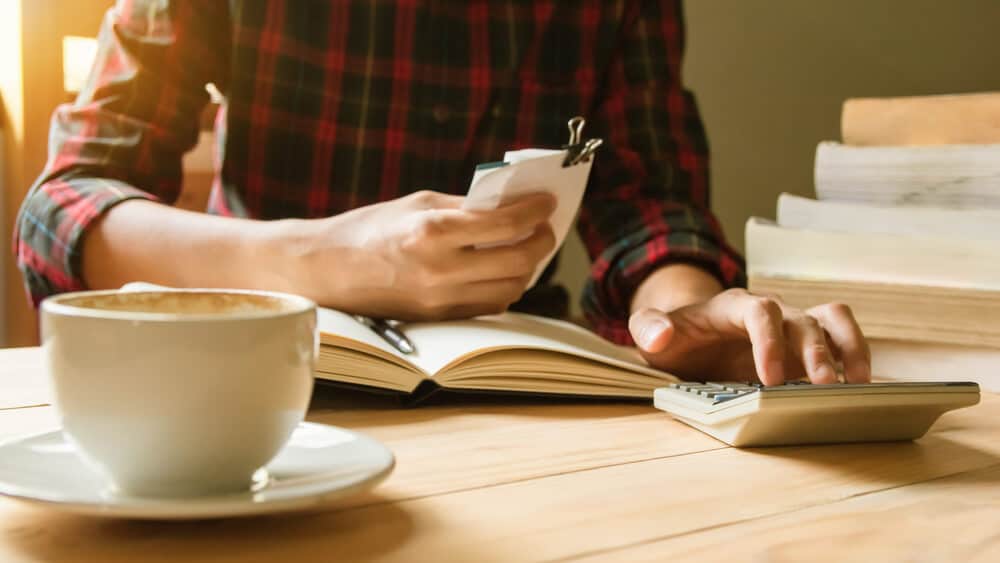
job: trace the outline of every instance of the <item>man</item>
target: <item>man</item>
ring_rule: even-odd
[[[547,220],[554,203],[542,196],[531,196],[488,213],[459,209],[475,163],[496,159],[505,149],[565,143],[567,118],[584,114],[588,136],[603,137],[578,225],[594,262],[583,305],[597,332],[618,342],[636,341],[650,363],[685,377],[748,379],[755,373],[768,385],[805,374],[815,382],[835,381],[834,362],[842,360],[848,381],[869,381],[869,351],[848,308],[834,304],[803,312],[735,288],[743,283],[742,261],[728,245],[708,209],[707,148],[694,101],[681,85],[683,30],[680,0],[565,1],[329,0],[120,0],[104,21],[99,54],[88,85],[73,105],[59,108],[53,118],[50,162],[23,205],[16,235],[18,260],[35,303],[50,293],[75,289],[116,287],[135,279],[172,285],[265,288],[300,293],[325,305],[362,314],[403,319],[439,319],[501,311],[523,296],[530,273],[554,243]],[[195,144],[208,82],[226,96],[219,118],[220,170],[206,215],[170,208],[180,189],[180,157]],[[524,231],[535,234],[514,246],[475,250],[474,244],[508,239]],[[522,302],[535,300],[544,287],[532,289]]]

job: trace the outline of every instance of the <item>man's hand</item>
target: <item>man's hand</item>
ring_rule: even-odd
[[[740,288],[717,293],[722,288],[713,277],[693,266],[677,265],[667,267],[653,274],[636,293],[629,325],[630,331],[641,352],[650,364],[683,378],[703,380],[758,380],[770,386],[806,376],[814,383],[833,383],[837,381],[835,362],[842,362],[847,383],[870,382],[870,352],[862,333],[849,308],[841,304],[828,304],[802,311],[788,306],[773,298],[754,295]]]
[[[545,193],[525,197],[491,211],[470,211],[460,209],[464,197],[424,191],[398,199],[363,207],[328,219],[297,221],[286,227],[282,245],[290,258],[285,286],[291,291],[311,297],[318,303],[351,312],[404,320],[435,320],[501,312],[521,296],[538,264],[554,247],[555,239],[547,220],[555,208],[555,199]],[[524,238],[515,244],[488,248],[474,246]]]

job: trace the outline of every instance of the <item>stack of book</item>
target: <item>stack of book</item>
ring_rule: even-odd
[[[975,354],[994,363],[1000,359],[1000,93],[983,94],[908,98],[851,100],[845,103],[842,124],[843,143],[823,142],[817,148],[815,168],[816,200],[784,194],[779,198],[776,222],[752,218],[747,224],[746,239],[751,291],[779,295],[792,305],[803,308],[834,300],[849,303],[875,350],[889,341],[899,350],[934,344],[953,353],[975,350]]]

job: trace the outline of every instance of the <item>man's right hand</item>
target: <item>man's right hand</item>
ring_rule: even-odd
[[[555,239],[548,220],[555,208],[555,199],[545,193],[526,196],[494,210],[461,210],[462,197],[423,190],[405,197],[360,208],[327,219],[286,221],[278,229],[277,244],[270,247],[282,255],[277,263],[284,263],[275,284],[286,290],[308,296],[321,304],[353,313],[404,320],[435,320],[501,312],[521,297],[538,264],[554,247]],[[475,246],[523,238],[515,244],[485,248]]]

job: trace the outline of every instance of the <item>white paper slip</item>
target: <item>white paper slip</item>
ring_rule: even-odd
[[[589,159],[564,167],[567,150],[526,149],[504,153],[504,163],[481,165],[477,169],[462,208],[473,210],[495,209],[502,204],[525,195],[543,192],[556,196],[557,206],[549,221],[557,241],[555,247],[539,264],[528,286],[534,285],[563,242],[573,224],[584,194],[593,160]],[[524,237],[509,241],[499,241],[493,246],[512,243],[522,240],[532,233],[525,233]]]

